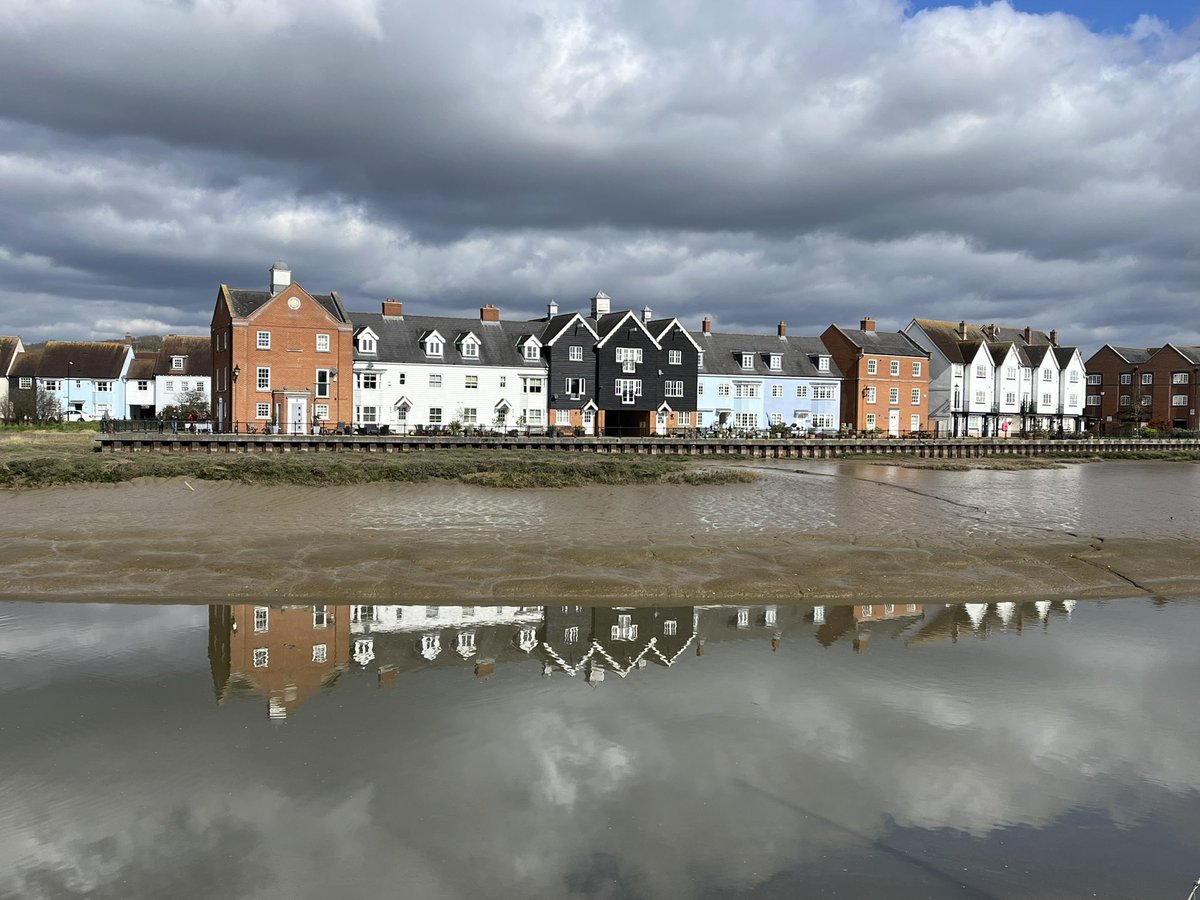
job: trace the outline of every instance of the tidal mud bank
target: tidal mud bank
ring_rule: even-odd
[[[1164,463],[1099,463],[1062,470],[941,472],[847,463],[754,465],[759,480],[750,484],[599,486],[550,490],[498,490],[456,483],[378,484],[325,487],[268,486],[170,479],[13,492],[0,495],[0,598],[16,599],[209,603],[254,598],[269,602],[577,602],[621,604],[767,602],[945,601],[1200,595],[1200,522],[1197,469]]]

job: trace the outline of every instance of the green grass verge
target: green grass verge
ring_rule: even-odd
[[[756,481],[753,471],[713,468],[682,457],[639,456],[563,455],[540,451],[451,450],[391,454],[345,453],[294,453],[274,455],[183,453],[96,453],[91,435],[53,432],[26,432],[0,436],[0,488],[31,488],[75,484],[118,483],[144,477],[170,478],[177,477],[256,484],[329,486],[383,482],[414,483],[440,479],[493,488],[541,488],[658,483],[708,485]]]

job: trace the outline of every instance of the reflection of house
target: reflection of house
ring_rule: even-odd
[[[351,658],[363,669],[377,671],[381,677],[391,678],[399,671],[436,667],[471,665],[480,677],[491,676],[499,662],[528,660],[537,643],[537,630],[542,621],[543,607],[353,605],[344,608],[349,621]]]
[[[541,633],[541,647],[546,675],[558,670],[572,676],[582,673],[591,684],[603,681],[607,672],[625,678],[631,671],[653,665],[672,667],[695,638],[695,613],[693,607],[627,608],[594,608],[574,606],[554,606],[546,608],[545,623]]]
[[[346,607],[318,606],[274,607],[239,604],[230,606],[214,605],[209,607],[209,657],[218,703],[241,692],[267,696],[271,718],[282,718],[292,712],[323,686],[333,681],[348,665],[350,622]]]
[[[928,616],[907,642],[912,645],[937,642],[943,640],[957,641],[960,636],[972,636],[983,638],[999,633],[1020,633],[1028,628],[1046,629],[1054,618],[1069,618],[1075,609],[1075,600],[1052,601],[947,604]]]

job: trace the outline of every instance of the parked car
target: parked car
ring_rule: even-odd
[[[68,409],[62,414],[61,421],[69,423],[74,422],[90,422],[97,421],[96,417],[82,411],[83,410]]]

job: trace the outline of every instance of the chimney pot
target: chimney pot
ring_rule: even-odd
[[[702,333],[709,336],[712,332],[712,320],[710,316],[707,315],[702,318]]]
[[[1031,326],[1026,325],[1023,331],[1023,338],[1026,344],[1032,344],[1032,330]]]
[[[388,298],[382,302],[382,315],[390,317],[403,317],[403,312],[402,303],[393,298]]]
[[[787,327],[785,322],[781,320],[778,325],[778,336],[782,338],[786,337],[787,331]]]
[[[860,330],[864,332],[876,332],[876,324],[874,318],[867,316],[860,321]]]
[[[1058,345],[1058,334],[1056,330],[1052,330],[1049,334],[1050,345],[1057,347]]]
[[[961,320],[959,324],[959,335],[961,340],[966,340],[967,334],[967,324],[965,320]]]
[[[498,307],[493,304],[485,304],[480,310],[480,317],[481,321],[490,322],[500,322],[500,311]]]

